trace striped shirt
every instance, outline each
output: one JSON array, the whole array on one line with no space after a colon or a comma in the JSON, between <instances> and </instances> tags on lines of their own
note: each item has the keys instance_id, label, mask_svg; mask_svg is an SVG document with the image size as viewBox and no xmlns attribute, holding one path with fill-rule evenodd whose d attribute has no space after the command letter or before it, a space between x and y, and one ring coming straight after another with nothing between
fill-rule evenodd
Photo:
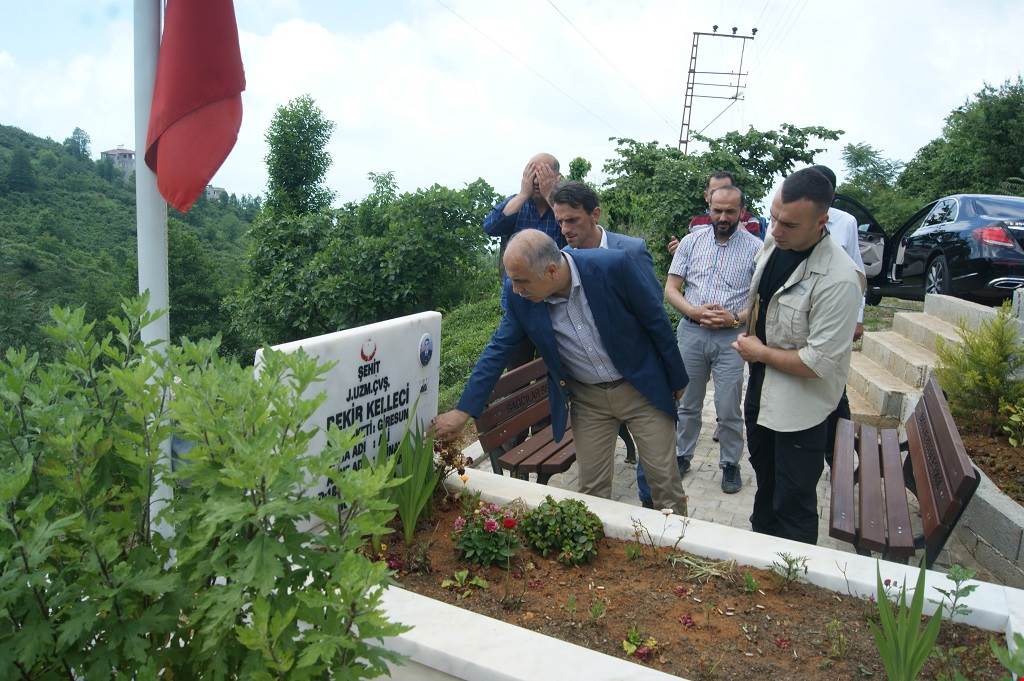
<instances>
[{"instance_id":1,"label":"striped shirt","mask_svg":"<svg viewBox=\"0 0 1024 681\"><path fill-rule=\"evenodd\" d=\"M692 232L683 238L674 255L668 273L683 278L685 285L684 295L691 305L718 304L736 316L747 308L748 304L751 279L754 271L754 258L763 245L759 239L745 230L737 229L723 245L715 239L715 230L711 228Z\"/></svg>"},{"instance_id":2,"label":"striped shirt","mask_svg":"<svg viewBox=\"0 0 1024 681\"><path fill-rule=\"evenodd\" d=\"M563 256L569 265L571 273L571 289L568 297L552 296L545 299L561 360L568 374L579 382L589 384L608 382L623 378L612 362L602 342L574 261L570 254L563 251Z\"/></svg>"}]
</instances>

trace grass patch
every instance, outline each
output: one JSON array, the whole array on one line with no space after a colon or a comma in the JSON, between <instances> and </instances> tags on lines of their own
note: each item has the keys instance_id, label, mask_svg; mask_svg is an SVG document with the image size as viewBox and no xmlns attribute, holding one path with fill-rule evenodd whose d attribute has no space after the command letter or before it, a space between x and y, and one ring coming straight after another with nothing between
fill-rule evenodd
<instances>
[{"instance_id":1,"label":"grass patch","mask_svg":"<svg viewBox=\"0 0 1024 681\"><path fill-rule=\"evenodd\" d=\"M864 331L882 331L891 328L895 312L906 311L921 312L924 308L924 303L919 301L913 301L890 297L886 297L881 300L879 305L866 305L864 312Z\"/></svg>"}]
</instances>

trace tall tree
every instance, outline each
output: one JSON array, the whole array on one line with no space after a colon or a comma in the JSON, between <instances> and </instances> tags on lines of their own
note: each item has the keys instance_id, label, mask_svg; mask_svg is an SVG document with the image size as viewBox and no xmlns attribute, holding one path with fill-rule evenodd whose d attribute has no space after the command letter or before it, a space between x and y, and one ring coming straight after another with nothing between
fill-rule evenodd
<instances>
[{"instance_id":1,"label":"tall tree","mask_svg":"<svg viewBox=\"0 0 1024 681\"><path fill-rule=\"evenodd\" d=\"M37 187L37 178L28 153L24 147L19 146L15 150L6 177L6 185L9 191L16 192L31 192Z\"/></svg>"},{"instance_id":2,"label":"tall tree","mask_svg":"<svg viewBox=\"0 0 1024 681\"><path fill-rule=\"evenodd\" d=\"M90 158L90 137L85 131L76 126L71 136L65 139L63 143L64 148L74 157L85 160Z\"/></svg>"},{"instance_id":3,"label":"tall tree","mask_svg":"<svg viewBox=\"0 0 1024 681\"><path fill-rule=\"evenodd\" d=\"M902 223L918 207L918 202L897 187L896 182L903 166L899 161L889 159L883 156L882 152L865 143L845 145L842 155L846 171L846 181L838 186L839 193L849 196L868 206L883 228L890 232L896 230Z\"/></svg>"},{"instance_id":4,"label":"tall tree","mask_svg":"<svg viewBox=\"0 0 1024 681\"><path fill-rule=\"evenodd\" d=\"M610 228L642 236L648 241L659 271L666 271L668 263L664 245L673 236L683 236L691 217L706 210L703 193L708 175L719 170L731 171L747 196L748 206L752 207L764 197L777 176L789 173L799 163L812 163L815 155L823 149L813 147L815 139L836 140L841 132L820 127L799 128L785 123L780 130L764 132L751 128L745 133L731 132L717 139L702 138L708 145L707 151L685 155L673 146L643 143L623 138L617 139L617 156L606 162L604 170L608 177L600 196Z\"/></svg>"},{"instance_id":5,"label":"tall tree","mask_svg":"<svg viewBox=\"0 0 1024 681\"><path fill-rule=\"evenodd\" d=\"M576 157L569 163L569 173L568 180L575 181L584 182L588 174L592 168L592 164L586 159L582 157Z\"/></svg>"},{"instance_id":6,"label":"tall tree","mask_svg":"<svg viewBox=\"0 0 1024 681\"><path fill-rule=\"evenodd\" d=\"M1019 175L1024 154L1024 79L1019 75L1015 81L1005 81L999 88L986 84L970 99L947 116L942 135L921 148L907 165L899 180L900 187L920 201L929 201L947 194L962 192L999 193L1006 179Z\"/></svg>"},{"instance_id":7,"label":"tall tree","mask_svg":"<svg viewBox=\"0 0 1024 681\"><path fill-rule=\"evenodd\" d=\"M266 158L268 177L267 206L276 212L301 215L316 212L329 207L333 194L323 183L332 158L326 148L336 124L326 118L310 95L303 95L278 108L265 135L269 148Z\"/></svg>"}]
</instances>

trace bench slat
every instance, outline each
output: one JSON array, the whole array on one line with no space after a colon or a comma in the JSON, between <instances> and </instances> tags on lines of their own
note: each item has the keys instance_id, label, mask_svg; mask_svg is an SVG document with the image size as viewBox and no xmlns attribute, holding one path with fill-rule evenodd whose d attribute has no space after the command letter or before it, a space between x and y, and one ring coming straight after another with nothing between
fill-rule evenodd
<instances>
[{"instance_id":1,"label":"bench slat","mask_svg":"<svg viewBox=\"0 0 1024 681\"><path fill-rule=\"evenodd\" d=\"M492 403L514 392L520 388L534 381L546 376L547 372L546 366L542 358L538 358L504 373L498 380L487 402Z\"/></svg>"},{"instance_id":2,"label":"bench slat","mask_svg":"<svg viewBox=\"0 0 1024 681\"><path fill-rule=\"evenodd\" d=\"M846 419L840 419L837 425L833 464L831 472L832 484L830 507L830 536L853 544L856 539L856 529L854 503L854 458L855 436L854 423Z\"/></svg>"},{"instance_id":3,"label":"bench slat","mask_svg":"<svg viewBox=\"0 0 1024 681\"><path fill-rule=\"evenodd\" d=\"M935 437L935 443L950 495L950 503L944 506L939 504L939 518L942 523L951 524L962 506L961 500L969 496L969 490L976 486L976 477L965 448L953 421L945 399L935 379L931 378L926 386L922 399L925 403L930 424Z\"/></svg>"},{"instance_id":4,"label":"bench slat","mask_svg":"<svg viewBox=\"0 0 1024 681\"><path fill-rule=\"evenodd\" d=\"M572 452L575 453L575 448L572 440L571 431L568 431L561 442L550 441L532 455L519 464L519 470L527 472L542 472L544 463L567 447L571 448ZM561 472L557 470L553 472Z\"/></svg>"},{"instance_id":5,"label":"bench slat","mask_svg":"<svg viewBox=\"0 0 1024 681\"><path fill-rule=\"evenodd\" d=\"M894 429L880 430L882 470L884 481L887 535L887 558L908 558L915 553L913 534L902 469L902 460L899 445L898 432Z\"/></svg>"},{"instance_id":6,"label":"bench slat","mask_svg":"<svg viewBox=\"0 0 1024 681\"><path fill-rule=\"evenodd\" d=\"M575 442L570 439L567 445L560 450L541 464L540 473L550 475L566 471L575 462L576 454ZM563 443L567 439L563 438ZM567 438L569 434L567 431Z\"/></svg>"},{"instance_id":7,"label":"bench slat","mask_svg":"<svg viewBox=\"0 0 1024 681\"><path fill-rule=\"evenodd\" d=\"M484 410L476 421L478 431L486 432L512 417L519 412L547 397L548 393L547 381L536 381L501 399L491 404Z\"/></svg>"},{"instance_id":8,"label":"bench slat","mask_svg":"<svg viewBox=\"0 0 1024 681\"><path fill-rule=\"evenodd\" d=\"M549 412L548 398L536 403L490 431L479 436L479 440L484 451L490 451L510 440L548 416Z\"/></svg>"},{"instance_id":9,"label":"bench slat","mask_svg":"<svg viewBox=\"0 0 1024 681\"><path fill-rule=\"evenodd\" d=\"M911 460L919 508L922 520L923 533L926 538L931 537L940 527L939 514L932 489L931 480L923 452L921 421L927 428L927 418L924 412L923 404L919 402L914 414L906 424L909 448L909 456ZM918 413L922 418L918 419Z\"/></svg>"},{"instance_id":10,"label":"bench slat","mask_svg":"<svg viewBox=\"0 0 1024 681\"><path fill-rule=\"evenodd\" d=\"M529 437L521 443L501 456L499 462L503 468L510 470L516 467L538 450L553 440L553 435L552 428L549 426Z\"/></svg>"},{"instance_id":11,"label":"bench slat","mask_svg":"<svg viewBox=\"0 0 1024 681\"><path fill-rule=\"evenodd\" d=\"M859 458L859 500L860 536L858 542L859 548L875 551L882 551L886 548L883 509L882 487L877 430L872 426L860 424Z\"/></svg>"}]
</instances>

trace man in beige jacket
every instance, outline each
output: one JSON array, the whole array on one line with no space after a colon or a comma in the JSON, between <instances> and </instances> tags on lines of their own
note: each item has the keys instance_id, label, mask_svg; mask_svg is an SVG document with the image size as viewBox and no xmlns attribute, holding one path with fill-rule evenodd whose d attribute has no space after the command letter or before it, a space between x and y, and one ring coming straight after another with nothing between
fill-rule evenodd
<instances>
[{"instance_id":1,"label":"man in beige jacket","mask_svg":"<svg viewBox=\"0 0 1024 681\"><path fill-rule=\"evenodd\" d=\"M755 263L747 332L739 335L733 346L751 367L744 407L748 449L757 484L751 523L753 531L816 544L818 528L816 486L823 469L827 442L827 420L843 393L849 369L852 339L865 281L841 246L831 239L826 227L833 189L827 178L815 169L805 169L788 176L771 204L771 230Z\"/></svg>"}]
</instances>

